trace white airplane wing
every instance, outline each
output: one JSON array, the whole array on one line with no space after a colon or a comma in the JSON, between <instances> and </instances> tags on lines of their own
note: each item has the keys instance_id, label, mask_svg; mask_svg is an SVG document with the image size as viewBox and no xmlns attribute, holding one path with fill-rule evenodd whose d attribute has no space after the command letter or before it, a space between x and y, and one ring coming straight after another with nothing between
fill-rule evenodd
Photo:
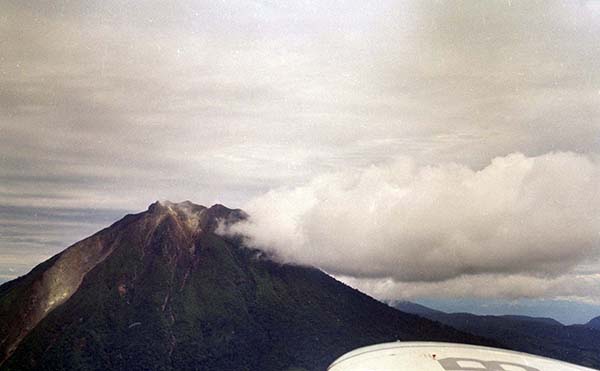
<instances>
[{"instance_id":1,"label":"white airplane wing","mask_svg":"<svg viewBox=\"0 0 600 371\"><path fill-rule=\"evenodd\" d=\"M592 369L538 356L517 352L493 348L460 344L427 342L394 342L375 345L357 349L342 356L329 366L328 371L594 371Z\"/></svg>"}]
</instances>

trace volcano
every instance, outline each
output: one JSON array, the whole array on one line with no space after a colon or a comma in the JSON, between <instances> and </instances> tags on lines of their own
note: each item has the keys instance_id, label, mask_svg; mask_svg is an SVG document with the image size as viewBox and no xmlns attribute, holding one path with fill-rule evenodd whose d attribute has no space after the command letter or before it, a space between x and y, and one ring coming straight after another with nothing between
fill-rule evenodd
<instances>
[{"instance_id":1,"label":"volcano","mask_svg":"<svg viewBox=\"0 0 600 371\"><path fill-rule=\"evenodd\" d=\"M118 222L75 244L34 268L30 273L0 286L0 370L48 369L101 370L244 370L277 371L324 370L336 357L359 346L398 340L431 340L493 345L498 344L392 308L340 282L316 268L277 263L257 250L245 247L240 239L222 236L216 233L218 226L234 223L247 217L243 211L216 205L209 208L191 203L156 202L142 213L126 216Z\"/></svg>"}]
</instances>

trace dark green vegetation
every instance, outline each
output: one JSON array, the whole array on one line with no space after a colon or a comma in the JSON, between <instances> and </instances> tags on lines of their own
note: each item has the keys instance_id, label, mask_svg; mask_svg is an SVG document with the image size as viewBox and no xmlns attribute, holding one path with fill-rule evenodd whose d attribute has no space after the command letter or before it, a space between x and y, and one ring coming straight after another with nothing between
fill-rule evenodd
<instances>
[{"instance_id":1,"label":"dark green vegetation","mask_svg":"<svg viewBox=\"0 0 600 371\"><path fill-rule=\"evenodd\" d=\"M463 331L496 340L512 349L562 360L594 368L600 368L600 330L589 328L579 325L565 326L553 319L522 316L482 316L465 313L446 313L408 302L400 302L393 305L400 310L416 314L423 317L446 324Z\"/></svg>"},{"instance_id":2,"label":"dark green vegetation","mask_svg":"<svg viewBox=\"0 0 600 371\"><path fill-rule=\"evenodd\" d=\"M403 313L377 301L337 281L317 269L278 264L241 245L236 240L223 238L214 233L219 220L234 221L244 217L242 212L217 205L209 209L189 203L177 204L153 204L147 212L127 217L42 264L26 276L0 286L0 354L7 358L0 367L4 370L53 370L64 369L87 370L234 370L280 371L323 370L337 357L359 346L397 340L435 340L493 345L497 344L414 315ZM77 283L73 292L63 291L62 282Z\"/></svg>"}]
</instances>

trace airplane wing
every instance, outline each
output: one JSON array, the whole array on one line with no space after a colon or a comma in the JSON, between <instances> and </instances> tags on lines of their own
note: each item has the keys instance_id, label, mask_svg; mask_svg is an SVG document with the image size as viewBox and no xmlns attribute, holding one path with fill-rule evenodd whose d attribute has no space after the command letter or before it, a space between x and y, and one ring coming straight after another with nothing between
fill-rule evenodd
<instances>
[{"instance_id":1,"label":"airplane wing","mask_svg":"<svg viewBox=\"0 0 600 371\"><path fill-rule=\"evenodd\" d=\"M337 359L329 366L328 371L595 371L592 369L548 358L517 352L493 348L460 344L428 342L397 342L381 344L360 348L350 352Z\"/></svg>"}]
</instances>

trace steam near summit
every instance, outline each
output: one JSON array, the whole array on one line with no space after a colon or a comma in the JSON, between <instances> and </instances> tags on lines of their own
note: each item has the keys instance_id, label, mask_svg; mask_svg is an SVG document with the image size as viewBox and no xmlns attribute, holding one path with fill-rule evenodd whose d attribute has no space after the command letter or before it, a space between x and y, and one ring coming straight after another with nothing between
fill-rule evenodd
<instances>
[{"instance_id":1,"label":"steam near summit","mask_svg":"<svg viewBox=\"0 0 600 371\"><path fill-rule=\"evenodd\" d=\"M351 282L380 297L392 299L402 295L411 296L540 297L550 296L575 297L600 297L600 290L595 273L578 272L576 267L598 262L600 258L600 199L598 191L600 180L599 158L563 152L533 157L517 154L497 158L480 170L453 163L431 166L419 166L409 159L402 158L387 164L322 175L301 186L274 190L254 199L245 208L251 217L231 227L228 233L244 235L247 243L268 252L281 261L315 265L338 276L352 277Z\"/></svg>"},{"instance_id":2,"label":"steam near summit","mask_svg":"<svg viewBox=\"0 0 600 371\"><path fill-rule=\"evenodd\" d=\"M241 245L238 240L225 238L215 233L216 229L247 217L242 211L216 205L209 208L188 202L178 203L165 201L153 203L145 212L126 216L112 225L77 243L34 268L30 273L0 286L0 370L106 369L117 370L150 369L177 370L188 369L241 371L322 370L341 354L364 344L402 339L432 339L494 345L493 341L461 332L415 316L400 312L341 283L317 269L273 262L261 252Z\"/></svg>"}]
</instances>

